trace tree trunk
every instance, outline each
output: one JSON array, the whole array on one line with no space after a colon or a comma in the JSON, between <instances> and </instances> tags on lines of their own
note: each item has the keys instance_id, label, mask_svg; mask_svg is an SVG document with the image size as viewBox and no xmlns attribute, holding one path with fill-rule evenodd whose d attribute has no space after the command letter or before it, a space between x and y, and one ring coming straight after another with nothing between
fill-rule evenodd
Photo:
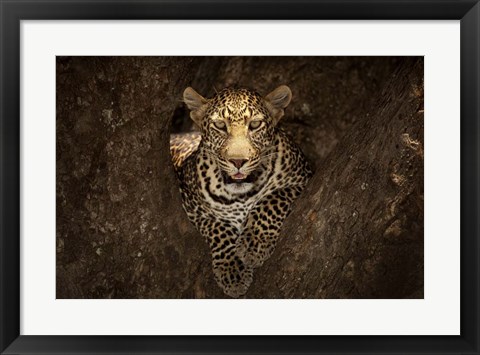
<instances>
[{"instance_id":1,"label":"tree trunk","mask_svg":"<svg viewBox=\"0 0 480 355\"><path fill-rule=\"evenodd\" d=\"M189 128L188 114L180 101L184 88L190 85L206 96L227 85L249 86L264 94L280 84L290 85L294 98L282 123L283 128L292 134L317 169L315 175L285 223L277 250L264 266L256 270L255 280L246 297L259 298L422 298L423 291L423 59L410 58L269 57L261 59L253 57L59 57L57 61L57 298L226 298L214 281L211 270L209 249L183 212L168 148L171 120L176 131Z\"/></svg>"}]
</instances>

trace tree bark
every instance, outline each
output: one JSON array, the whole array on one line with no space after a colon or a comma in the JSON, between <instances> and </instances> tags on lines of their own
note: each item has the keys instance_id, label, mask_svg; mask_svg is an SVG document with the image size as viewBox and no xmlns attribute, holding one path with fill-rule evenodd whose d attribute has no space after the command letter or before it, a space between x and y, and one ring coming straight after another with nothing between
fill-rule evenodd
<instances>
[{"instance_id":1,"label":"tree bark","mask_svg":"<svg viewBox=\"0 0 480 355\"><path fill-rule=\"evenodd\" d=\"M277 250L264 266L256 270L254 283L245 297L263 298L423 298L423 59L405 58L270 57L260 60L254 57L59 57L57 61L57 298L226 298L212 278L209 249L183 212L168 148L171 121L175 130L190 129L188 114L180 101L184 88L191 85L206 96L227 85L249 86L264 94L280 84L288 84L294 93L294 99L281 126L292 134L316 168L315 175L285 223Z\"/></svg>"}]
</instances>

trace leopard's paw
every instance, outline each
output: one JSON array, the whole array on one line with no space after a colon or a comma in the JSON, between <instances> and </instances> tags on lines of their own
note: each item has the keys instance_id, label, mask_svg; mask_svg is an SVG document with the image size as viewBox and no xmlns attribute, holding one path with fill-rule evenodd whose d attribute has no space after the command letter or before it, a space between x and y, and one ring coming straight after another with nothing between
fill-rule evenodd
<instances>
[{"instance_id":1,"label":"leopard's paw","mask_svg":"<svg viewBox=\"0 0 480 355\"><path fill-rule=\"evenodd\" d=\"M272 254L275 248L275 244L268 244L256 243L253 240L244 254L242 254L242 261L247 265L253 268L257 268L263 265L263 264Z\"/></svg>"},{"instance_id":2,"label":"leopard's paw","mask_svg":"<svg viewBox=\"0 0 480 355\"><path fill-rule=\"evenodd\" d=\"M236 255L244 262L245 262L245 258L247 257L249 248L250 246L250 238L243 235L239 237L238 237L236 241L235 250Z\"/></svg>"},{"instance_id":3,"label":"leopard's paw","mask_svg":"<svg viewBox=\"0 0 480 355\"><path fill-rule=\"evenodd\" d=\"M253 280L253 270L251 267L247 266L240 260L237 257L232 264L228 263L214 266L214 273L217 284L223 289L224 293L233 298L237 298L246 294Z\"/></svg>"}]
</instances>

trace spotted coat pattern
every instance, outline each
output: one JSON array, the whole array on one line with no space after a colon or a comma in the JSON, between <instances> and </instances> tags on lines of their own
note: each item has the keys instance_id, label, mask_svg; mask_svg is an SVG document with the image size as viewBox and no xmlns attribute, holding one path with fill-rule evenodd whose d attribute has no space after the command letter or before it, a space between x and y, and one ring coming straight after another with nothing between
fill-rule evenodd
<instances>
[{"instance_id":1,"label":"spotted coat pattern","mask_svg":"<svg viewBox=\"0 0 480 355\"><path fill-rule=\"evenodd\" d=\"M210 99L205 99L190 88L185 91L184 99L191 110L191 116L200 128L200 132L171 136L171 153L179 180L184 209L191 221L205 238L211 249L213 270L216 281L226 294L232 297L238 297L246 293L253 279L253 268L261 266L274 250L282 223L290 211L292 203L301 192L312 174L306 159L300 150L283 131L276 127L278 120L283 114L283 110L290 100L291 92L287 87L281 87L265 98L253 91L242 89L225 89Z\"/></svg>"}]
</instances>

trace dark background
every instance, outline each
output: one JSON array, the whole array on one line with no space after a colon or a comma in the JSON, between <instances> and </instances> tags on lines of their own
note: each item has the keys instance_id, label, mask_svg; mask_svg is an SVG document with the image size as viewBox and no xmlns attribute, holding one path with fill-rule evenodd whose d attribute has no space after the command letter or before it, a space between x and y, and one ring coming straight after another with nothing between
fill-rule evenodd
<instances>
[{"instance_id":1,"label":"dark background","mask_svg":"<svg viewBox=\"0 0 480 355\"><path fill-rule=\"evenodd\" d=\"M191 123L181 99L184 88L191 85L206 98L226 86L247 86L265 94L284 83L293 91L293 99L280 125L295 138L316 169L315 176L285 223L277 250L262 268L256 270L254 283L245 297L258 298L423 298L423 58L405 57L57 57L57 298L225 298L213 279L208 247L184 215L168 149L168 133L192 129Z\"/></svg>"}]
</instances>

